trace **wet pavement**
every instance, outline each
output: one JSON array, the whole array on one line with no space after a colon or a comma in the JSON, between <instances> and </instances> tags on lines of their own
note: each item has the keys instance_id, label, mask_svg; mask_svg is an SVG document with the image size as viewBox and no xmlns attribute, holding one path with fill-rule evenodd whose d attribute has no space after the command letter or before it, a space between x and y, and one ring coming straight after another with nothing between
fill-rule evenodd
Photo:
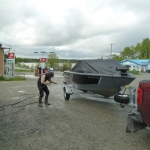
<instances>
[{"instance_id":1,"label":"wet pavement","mask_svg":"<svg viewBox=\"0 0 150 150\"><path fill-rule=\"evenodd\" d=\"M119 104L114 101L112 97L108 99L104 99L103 97L82 92L75 90L69 101L65 101L63 95L63 79L62 72L56 72L53 80L59 83L48 86L50 90L50 95L49 102L52 104L49 106L45 106L42 108L38 106L38 90L36 84L38 76L36 77L30 73L26 73L27 81L0 82L0 149L3 150L150 150L150 131L145 129L134 133L126 133L126 122L128 110L129 110L127 106L125 108L121 108ZM142 74L130 84L137 88L139 81L143 79L150 79L150 74Z\"/></svg>"}]
</instances>

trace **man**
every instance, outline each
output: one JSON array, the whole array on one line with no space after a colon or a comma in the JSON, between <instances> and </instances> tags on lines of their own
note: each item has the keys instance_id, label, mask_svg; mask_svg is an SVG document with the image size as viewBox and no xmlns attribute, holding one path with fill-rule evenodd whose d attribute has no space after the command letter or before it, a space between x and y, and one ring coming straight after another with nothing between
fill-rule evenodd
<instances>
[{"instance_id":1,"label":"man","mask_svg":"<svg viewBox=\"0 0 150 150\"><path fill-rule=\"evenodd\" d=\"M40 76L37 82L37 84L39 91L40 96L39 97L39 106L42 107L43 107L42 103L42 99L44 96L44 91L46 93L45 98L45 104L50 105L50 102L49 104L48 99L50 92L47 86L48 85L52 84L50 83L58 84L50 79L55 75L51 72L47 72L49 73L45 73Z\"/></svg>"}]
</instances>

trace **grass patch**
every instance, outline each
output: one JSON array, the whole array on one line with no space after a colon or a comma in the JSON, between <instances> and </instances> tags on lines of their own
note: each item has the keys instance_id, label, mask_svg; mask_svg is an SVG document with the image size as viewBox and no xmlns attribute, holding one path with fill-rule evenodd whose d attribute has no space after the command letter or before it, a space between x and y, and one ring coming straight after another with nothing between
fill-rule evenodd
<instances>
[{"instance_id":1,"label":"grass patch","mask_svg":"<svg viewBox=\"0 0 150 150\"><path fill-rule=\"evenodd\" d=\"M15 69L15 72L34 72L32 70L20 69Z\"/></svg>"},{"instance_id":2,"label":"grass patch","mask_svg":"<svg viewBox=\"0 0 150 150\"><path fill-rule=\"evenodd\" d=\"M135 70L131 70L127 71L135 75L140 75L139 71Z\"/></svg>"},{"instance_id":3,"label":"grass patch","mask_svg":"<svg viewBox=\"0 0 150 150\"><path fill-rule=\"evenodd\" d=\"M0 76L0 81L6 80L5 79L5 77L4 76Z\"/></svg>"},{"instance_id":4,"label":"grass patch","mask_svg":"<svg viewBox=\"0 0 150 150\"><path fill-rule=\"evenodd\" d=\"M2 76L0 76L0 81L26 81L26 78L24 77L16 77L18 76L10 78Z\"/></svg>"}]
</instances>

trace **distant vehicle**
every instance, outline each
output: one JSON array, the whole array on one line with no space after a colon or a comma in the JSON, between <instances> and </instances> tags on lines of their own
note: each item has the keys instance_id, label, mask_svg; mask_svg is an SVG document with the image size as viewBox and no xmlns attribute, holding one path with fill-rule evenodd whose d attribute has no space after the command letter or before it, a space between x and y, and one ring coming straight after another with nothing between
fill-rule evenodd
<instances>
[{"instance_id":1,"label":"distant vehicle","mask_svg":"<svg viewBox=\"0 0 150 150\"><path fill-rule=\"evenodd\" d=\"M150 69L147 69L146 72L149 73L150 73Z\"/></svg>"},{"instance_id":2,"label":"distant vehicle","mask_svg":"<svg viewBox=\"0 0 150 150\"><path fill-rule=\"evenodd\" d=\"M148 64L146 71L148 73L150 73L150 64Z\"/></svg>"},{"instance_id":3,"label":"distant vehicle","mask_svg":"<svg viewBox=\"0 0 150 150\"><path fill-rule=\"evenodd\" d=\"M49 72L52 72L54 75L54 68L49 68Z\"/></svg>"}]
</instances>

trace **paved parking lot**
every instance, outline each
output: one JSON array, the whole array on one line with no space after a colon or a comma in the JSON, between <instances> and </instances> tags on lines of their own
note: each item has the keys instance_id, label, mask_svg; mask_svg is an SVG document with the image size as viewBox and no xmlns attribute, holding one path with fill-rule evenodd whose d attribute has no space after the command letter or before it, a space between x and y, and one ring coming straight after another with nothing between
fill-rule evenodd
<instances>
[{"instance_id":1,"label":"paved parking lot","mask_svg":"<svg viewBox=\"0 0 150 150\"><path fill-rule=\"evenodd\" d=\"M27 81L11 82L0 82L0 145L0 150L78 150L146 150L150 150L150 131L145 129L135 133L127 134L126 132L126 123L128 107L122 108L112 99L114 98L107 99L89 94L85 95L82 91L72 95L69 101L64 101L62 86L63 88L63 79L62 72L57 72L53 80L57 81L58 85L51 84L49 87L51 93L49 101L52 105L41 108L38 105L38 91L36 85L37 77L34 77L32 74L26 73ZM130 85L137 87L139 80L146 79L150 79L150 74L142 74L144 75L137 76L137 79Z\"/></svg>"}]
</instances>

